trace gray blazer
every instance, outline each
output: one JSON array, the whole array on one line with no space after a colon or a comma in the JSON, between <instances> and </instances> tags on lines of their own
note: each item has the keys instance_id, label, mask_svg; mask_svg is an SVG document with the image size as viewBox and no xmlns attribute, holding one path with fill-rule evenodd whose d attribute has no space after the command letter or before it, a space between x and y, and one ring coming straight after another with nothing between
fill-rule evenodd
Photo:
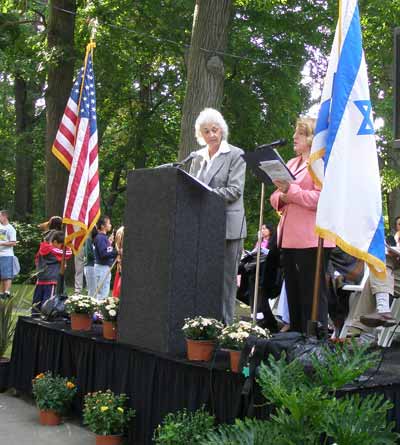
<instances>
[{"instance_id":1,"label":"gray blazer","mask_svg":"<svg viewBox=\"0 0 400 445\"><path fill-rule=\"evenodd\" d=\"M247 235L247 231L243 200L243 194L244 190L246 165L241 155L243 152L241 149L229 144L230 151L226 153L221 153L213 162L205 178L204 182L216 193L224 199L226 204L225 208L226 216L226 238L231 240L245 238ZM199 156L192 161L190 169L190 174L197 177L203 160L202 156Z\"/></svg>"}]
</instances>

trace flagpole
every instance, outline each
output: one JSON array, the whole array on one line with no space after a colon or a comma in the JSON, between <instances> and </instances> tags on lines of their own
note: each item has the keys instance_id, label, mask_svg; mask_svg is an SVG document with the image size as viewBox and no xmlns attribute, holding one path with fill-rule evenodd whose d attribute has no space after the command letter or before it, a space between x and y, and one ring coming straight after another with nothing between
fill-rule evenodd
<instances>
[{"instance_id":1,"label":"flagpole","mask_svg":"<svg viewBox=\"0 0 400 445\"><path fill-rule=\"evenodd\" d=\"M57 290L56 295L62 295L64 291L65 272L66 266L66 251L67 247L65 241L67 237L67 226L64 222L64 240L62 257L60 266L60 270L58 279L57 284ZM86 46L86 50L84 62L84 71L82 75L82 82L81 82L79 98L78 103L78 117L79 113L83 90L87 66L87 62L90 51L91 53L96 46L96 44L91 37L90 43ZM78 124L75 130L74 146L75 146L77 133L78 129Z\"/></svg>"},{"instance_id":2,"label":"flagpole","mask_svg":"<svg viewBox=\"0 0 400 445\"><path fill-rule=\"evenodd\" d=\"M318 317L320 297L320 292L321 274L322 264L323 242L323 238L318 237L318 246L316 255L317 257L314 281L313 298L311 317L307 324L307 336L317 336L318 332Z\"/></svg>"},{"instance_id":3,"label":"flagpole","mask_svg":"<svg viewBox=\"0 0 400 445\"><path fill-rule=\"evenodd\" d=\"M320 298L320 289L321 273L322 263L323 243L323 239L319 235L318 240L318 246L317 253L314 285L313 294L313 298L311 318L307 323L307 336L317 336L318 330L318 317ZM342 0L339 0L338 25L338 55L340 55L342 42Z\"/></svg>"},{"instance_id":4,"label":"flagpole","mask_svg":"<svg viewBox=\"0 0 400 445\"><path fill-rule=\"evenodd\" d=\"M339 31L338 38L338 55L340 55L341 46L342 40L342 0L339 0L339 5L338 24Z\"/></svg>"},{"instance_id":5,"label":"flagpole","mask_svg":"<svg viewBox=\"0 0 400 445\"><path fill-rule=\"evenodd\" d=\"M253 325L257 324L256 323L256 319L258 304L259 277L260 264L261 244L262 235L261 231L263 222L264 206L265 185L263 181L261 184L260 213L259 216L258 243L257 244L257 250L255 280L255 285L253 303L253 312L252 317Z\"/></svg>"},{"instance_id":6,"label":"flagpole","mask_svg":"<svg viewBox=\"0 0 400 445\"><path fill-rule=\"evenodd\" d=\"M88 44L86 48L86 52L84 62L84 71L82 77L82 82L81 84L79 97L78 104L78 113L79 113L82 96L82 94L84 86L85 74L86 76L87 63L88 57L90 52L93 52L93 50L96 46L95 42L91 39L90 43ZM76 128L76 132L78 128L78 126L77 125ZM76 136L75 134L75 138L76 140Z\"/></svg>"}]
</instances>

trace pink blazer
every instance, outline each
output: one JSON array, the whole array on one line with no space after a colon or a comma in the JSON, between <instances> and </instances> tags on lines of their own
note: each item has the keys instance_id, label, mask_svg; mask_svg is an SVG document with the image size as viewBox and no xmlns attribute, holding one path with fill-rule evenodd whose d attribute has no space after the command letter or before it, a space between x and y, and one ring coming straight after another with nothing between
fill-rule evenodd
<instances>
[{"instance_id":1,"label":"pink blazer","mask_svg":"<svg viewBox=\"0 0 400 445\"><path fill-rule=\"evenodd\" d=\"M301 161L301 155L288 161L287 165L291 172L296 176L296 180L290 184L287 194L288 204L280 200L281 193L278 189L271 195L270 200L272 207L281 213L281 218L278 227L278 242L282 248L310 248L318 246L318 238L315 232L316 214L317 205L320 193L320 189L315 185L307 169L307 165ZM324 247L334 247L334 244L325 240Z\"/></svg>"}]
</instances>

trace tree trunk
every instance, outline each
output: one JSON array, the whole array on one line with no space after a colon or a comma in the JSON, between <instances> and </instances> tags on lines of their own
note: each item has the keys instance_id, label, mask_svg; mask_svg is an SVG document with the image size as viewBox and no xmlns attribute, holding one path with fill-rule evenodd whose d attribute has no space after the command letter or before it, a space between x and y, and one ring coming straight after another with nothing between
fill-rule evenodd
<instances>
[{"instance_id":1,"label":"tree trunk","mask_svg":"<svg viewBox=\"0 0 400 445\"><path fill-rule=\"evenodd\" d=\"M388 209L389 225L391 229L395 229L394 224L394 219L398 216L400 216L400 190L398 189L394 189L388 196Z\"/></svg>"},{"instance_id":2,"label":"tree trunk","mask_svg":"<svg viewBox=\"0 0 400 445\"><path fill-rule=\"evenodd\" d=\"M390 166L395 170L399 171L400 161L400 152L397 141L400 140L400 37L399 28L395 28L394 33L394 64L388 70L387 74L389 81L389 85L393 85L395 98L394 99L394 140L395 138L394 146L391 150L390 155ZM387 199L389 223L391 229L395 229L394 224L394 219L398 216L400 216L400 189L398 187L389 194Z\"/></svg>"},{"instance_id":3,"label":"tree trunk","mask_svg":"<svg viewBox=\"0 0 400 445\"><path fill-rule=\"evenodd\" d=\"M49 65L48 76L48 85L46 93L46 116L47 120L46 137L46 210L47 216L62 215L68 181L68 171L51 152L52 145L55 137L67 102L71 91L74 72L74 35L75 15L62 11L62 9L75 12L76 8L75 0L50 0L49 5L48 36L48 50L53 56Z\"/></svg>"},{"instance_id":4,"label":"tree trunk","mask_svg":"<svg viewBox=\"0 0 400 445\"><path fill-rule=\"evenodd\" d=\"M193 22L190 53L189 51L186 94L183 107L179 148L179 159L183 158L198 146L194 134L194 123L200 111L206 107L220 108L223 96L224 68L222 56L217 53L226 51L229 31L232 20L232 0L196 0Z\"/></svg>"},{"instance_id":5,"label":"tree trunk","mask_svg":"<svg viewBox=\"0 0 400 445\"><path fill-rule=\"evenodd\" d=\"M15 83L14 87L15 95L16 125L16 133L17 137L16 150L16 177L15 200L15 216L18 221L27 221L32 213L32 188L33 166L32 141L32 136L31 131L34 112L34 103L32 98L28 91L28 87L26 82L18 73L15 77Z\"/></svg>"}]
</instances>

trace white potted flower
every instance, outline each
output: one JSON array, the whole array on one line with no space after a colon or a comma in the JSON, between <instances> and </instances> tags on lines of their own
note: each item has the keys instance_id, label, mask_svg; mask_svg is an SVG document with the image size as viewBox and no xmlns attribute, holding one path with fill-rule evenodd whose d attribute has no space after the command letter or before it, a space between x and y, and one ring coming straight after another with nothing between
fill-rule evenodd
<instances>
[{"instance_id":1,"label":"white potted flower","mask_svg":"<svg viewBox=\"0 0 400 445\"><path fill-rule=\"evenodd\" d=\"M238 373L241 352L244 347L249 336L253 336L261 338L270 338L270 334L268 330L252 324L250 322L242 321L238 321L225 327L222 331L218 338L218 340L220 347L229 351L231 364L231 370Z\"/></svg>"},{"instance_id":2,"label":"white potted flower","mask_svg":"<svg viewBox=\"0 0 400 445\"><path fill-rule=\"evenodd\" d=\"M89 296L85 295L76 294L76 295L69 296L65 303L65 307L66 311L70 314L71 322L71 326L72 330L90 330L92 326L92 314L96 311L97 307L97 300Z\"/></svg>"},{"instance_id":3,"label":"white potted flower","mask_svg":"<svg viewBox=\"0 0 400 445\"><path fill-rule=\"evenodd\" d=\"M187 342L187 356L189 360L206 361L210 361L215 347L216 341L223 328L223 324L215 319L211 318L207 318L200 316L193 318L186 318L182 330Z\"/></svg>"},{"instance_id":4,"label":"white potted flower","mask_svg":"<svg viewBox=\"0 0 400 445\"><path fill-rule=\"evenodd\" d=\"M104 338L111 340L115 340L117 337L117 320L119 308L119 298L109 297L100 301L98 305L99 310L103 320L103 334Z\"/></svg>"}]
</instances>

